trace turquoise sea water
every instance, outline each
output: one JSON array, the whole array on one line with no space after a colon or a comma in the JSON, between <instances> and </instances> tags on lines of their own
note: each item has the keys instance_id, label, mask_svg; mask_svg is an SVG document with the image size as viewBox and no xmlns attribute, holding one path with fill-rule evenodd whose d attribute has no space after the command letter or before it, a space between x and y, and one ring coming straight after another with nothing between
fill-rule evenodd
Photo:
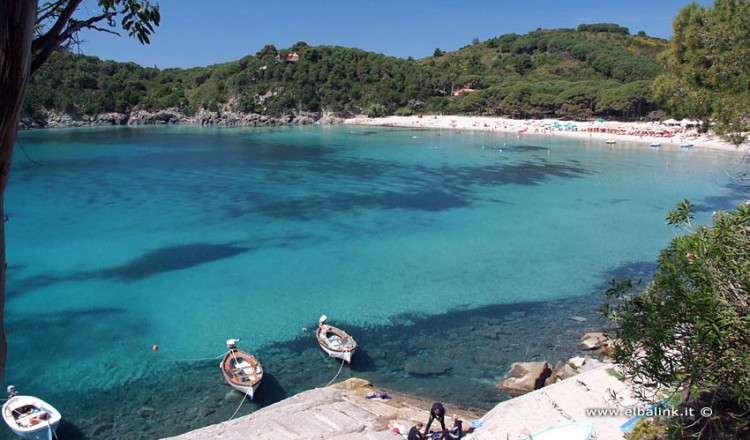
<instances>
[{"instance_id":1,"label":"turquoise sea water","mask_svg":"<svg viewBox=\"0 0 750 440\"><path fill-rule=\"evenodd\" d=\"M217 366L227 338L242 337L241 347L257 355L268 371L255 402L241 406L240 415L306 389L327 385L339 369L339 363L325 357L309 331L323 313L358 338L360 347L352 367L344 367L339 378L362 376L379 385L458 404L489 408L504 398L494 387L513 361L536 359L555 361L573 353L582 332L602 326L596 311L607 280L627 274L649 275L659 251L675 235L663 219L676 202L687 197L699 207L698 223L708 223L712 210L732 208L741 199L725 177L739 158L731 153L621 143L611 146L592 141L481 133L357 127L233 128L167 127L117 128L24 131L19 139L6 198L8 278L6 321L9 343L9 363L5 378L22 392L38 395L56 405L66 419L61 438L157 438L229 419L242 398L223 383Z\"/></svg>"}]
</instances>

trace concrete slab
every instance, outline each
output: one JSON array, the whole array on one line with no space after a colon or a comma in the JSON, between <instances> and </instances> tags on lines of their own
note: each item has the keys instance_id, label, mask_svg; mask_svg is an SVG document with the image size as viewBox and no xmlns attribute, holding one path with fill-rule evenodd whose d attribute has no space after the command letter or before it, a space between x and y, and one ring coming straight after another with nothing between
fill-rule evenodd
<instances>
[{"instance_id":1,"label":"concrete slab","mask_svg":"<svg viewBox=\"0 0 750 440\"><path fill-rule=\"evenodd\" d=\"M306 391L243 417L170 438L176 440L220 439L225 440L265 439L272 440L317 439L346 440L365 439L380 440L405 438L388 429L388 421L396 420L407 429L419 421L426 422L432 402L388 390L393 399L364 399L374 389L368 382L358 379L351 379L334 386ZM528 394L500 403L486 414L466 408L456 408L446 402L449 415L456 414L464 420L482 419L483 426L464 438L471 440L514 440L553 425L565 423L589 423L594 425L595 440L624 440L624 434L618 427L629 418L622 413L604 417L591 414L591 409L616 409L621 406L638 406L629 387L611 374L612 364L605 364L594 369ZM446 424L451 426L452 422L447 416Z\"/></svg>"}]
</instances>

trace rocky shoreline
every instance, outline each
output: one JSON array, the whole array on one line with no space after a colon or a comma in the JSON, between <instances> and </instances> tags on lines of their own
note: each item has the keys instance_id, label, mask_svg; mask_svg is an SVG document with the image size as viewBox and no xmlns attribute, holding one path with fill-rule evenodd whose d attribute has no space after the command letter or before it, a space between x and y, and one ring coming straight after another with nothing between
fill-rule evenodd
<instances>
[{"instance_id":1,"label":"rocky shoreline","mask_svg":"<svg viewBox=\"0 0 750 440\"><path fill-rule=\"evenodd\" d=\"M192 115L188 115L176 108L171 108L153 112L138 110L128 113L104 113L91 116L85 115L79 116L50 111L42 118L22 117L20 124L20 129L60 128L73 127L98 126L176 125L225 126L252 127L301 125L322 124L338 124L344 120L326 112L301 112L297 114L274 117L259 114L228 111L209 111L202 108Z\"/></svg>"},{"instance_id":2,"label":"rocky shoreline","mask_svg":"<svg viewBox=\"0 0 750 440\"><path fill-rule=\"evenodd\" d=\"M547 361L525 362L514 362L505 377L495 385L505 396L514 397L531 392L572 377L584 372L598 368L605 364L613 362L610 357L612 342L604 332L586 332L577 347L582 352L588 353L584 356L576 356L565 361L559 360L554 366Z\"/></svg>"}]
</instances>

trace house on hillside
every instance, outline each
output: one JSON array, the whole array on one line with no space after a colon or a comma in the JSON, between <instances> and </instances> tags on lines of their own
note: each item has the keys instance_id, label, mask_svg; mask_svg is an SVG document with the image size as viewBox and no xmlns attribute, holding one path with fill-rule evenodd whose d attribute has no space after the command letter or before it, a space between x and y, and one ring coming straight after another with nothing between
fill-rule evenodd
<instances>
[{"instance_id":1,"label":"house on hillside","mask_svg":"<svg viewBox=\"0 0 750 440\"><path fill-rule=\"evenodd\" d=\"M298 53L294 52L293 52L286 55L285 60L287 62L295 63L299 61L300 57Z\"/></svg>"},{"instance_id":2,"label":"house on hillside","mask_svg":"<svg viewBox=\"0 0 750 440\"><path fill-rule=\"evenodd\" d=\"M460 88L453 91L453 96L458 96L464 93L469 93L475 91L475 89L467 88Z\"/></svg>"}]
</instances>

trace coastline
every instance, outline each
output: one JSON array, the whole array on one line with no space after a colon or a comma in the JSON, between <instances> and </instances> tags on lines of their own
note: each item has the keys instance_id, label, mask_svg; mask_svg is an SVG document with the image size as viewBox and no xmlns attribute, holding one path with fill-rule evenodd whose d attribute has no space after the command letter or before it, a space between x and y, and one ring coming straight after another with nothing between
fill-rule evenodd
<instances>
[{"instance_id":1,"label":"coastline","mask_svg":"<svg viewBox=\"0 0 750 440\"><path fill-rule=\"evenodd\" d=\"M248 415L171 437L167 440L195 440L207 438L222 438L228 440L238 440L247 438L277 440L310 439L404 439L406 431L418 421L426 422L431 401L379 388L375 388L392 396L387 400L365 398L374 388L369 382L354 378L331 386L305 391ZM598 440L623 440L625 432L619 427L629 419L623 408L637 408L643 404L634 397L632 385L618 379L612 364L605 363L597 367L543 388L497 404L494 408L482 414L475 410L447 403L446 425L451 426L453 413L466 422L465 426L472 422L481 425L466 437L479 440L502 439L517 439L556 425L575 423L591 424ZM608 408L612 410L610 414L598 415L590 410ZM399 427L399 433L394 432L394 427Z\"/></svg>"},{"instance_id":2,"label":"coastline","mask_svg":"<svg viewBox=\"0 0 750 440\"><path fill-rule=\"evenodd\" d=\"M743 144L740 148L723 141L712 133L702 134L693 129L687 129L680 127L669 127L657 123L604 121L606 122L568 122L549 119L545 120L517 120L498 117L440 115L425 115L423 116L391 116L376 118L370 118L363 116L343 120L342 125L378 126L399 127L461 131L477 131L509 134L514 133L520 137L539 136L560 136L569 138L601 140L603 144L608 142L629 142L645 144L660 143L661 147L678 148L683 141L691 143L693 147L729 151L742 151L748 144Z\"/></svg>"},{"instance_id":3,"label":"coastline","mask_svg":"<svg viewBox=\"0 0 750 440\"><path fill-rule=\"evenodd\" d=\"M510 134L516 134L519 138L537 136L596 140L615 146L618 142L639 143L653 146L657 143L666 148L681 148L681 143L686 142L692 147L739 152L749 147L747 143L738 147L722 140L713 133L700 133L694 128L675 126L667 126L657 122L579 121L564 121L553 119L511 119L502 117L442 115L389 116L373 118L363 115L347 118L341 118L325 112L304 112L294 115L271 117L259 114L200 110L189 116L174 108L151 112L140 110L129 113L108 113L92 116L74 117L63 113L49 112L45 119L37 120L22 118L20 129L64 128L89 126L146 125L182 125L251 127L309 125L344 125L397 127L419 129L451 130L456 132L471 131Z\"/></svg>"},{"instance_id":4,"label":"coastline","mask_svg":"<svg viewBox=\"0 0 750 440\"><path fill-rule=\"evenodd\" d=\"M431 137L440 133L437 129L436 131L423 132L425 133L425 137ZM403 134L409 134L410 137L412 133L415 133L410 127L409 129L402 129ZM469 126L474 127L470 129L477 130L481 130L487 127L479 127L472 125ZM398 133L399 130L395 129L393 130L384 130L393 132ZM491 137L492 135L487 136L484 134L482 134L478 136L481 136L482 138L487 137ZM466 118L468 119L467 123L469 123L474 119L472 118ZM547 136L547 134L538 134L538 136ZM514 133L511 139L515 139L515 135ZM537 134L531 134L533 135L528 135L531 136L537 136ZM515 122L520 122L522 123L524 121L512 121ZM420 132L415 132L417 133L415 134L420 134ZM447 134L443 131L443 135ZM646 152L648 147L646 146L645 146L646 150ZM471 124L472 124L477 121L473 121L475 122L471 122ZM443 138L446 140L450 140L451 139L447 139ZM506 130L510 130L507 127ZM551 134L552 137L555 134ZM164 353L163 349L161 353ZM440 139L438 138L432 138L435 139ZM227 406L232 406L230 405L224 405ZM468 135L464 137L469 137ZM541 138L536 138L537 140ZM431 127L430 130L433 130ZM344 131L346 130L341 130L342 131L346 132ZM495 334L493 333L493 335L497 335ZM233 407L230 409L234 409ZM476 132L479 133L479 131ZM609 149L609 147L606 148Z\"/></svg>"}]
</instances>

